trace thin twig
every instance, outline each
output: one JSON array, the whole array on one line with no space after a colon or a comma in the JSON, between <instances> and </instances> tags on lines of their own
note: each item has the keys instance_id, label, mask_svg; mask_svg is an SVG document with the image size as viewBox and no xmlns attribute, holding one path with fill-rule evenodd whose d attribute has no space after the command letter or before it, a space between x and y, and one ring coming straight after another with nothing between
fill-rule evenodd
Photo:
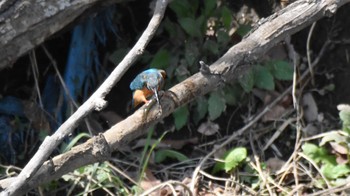
<instances>
[{"instance_id":1,"label":"thin twig","mask_svg":"<svg viewBox=\"0 0 350 196\"><path fill-rule=\"evenodd\" d=\"M313 23L309 31L307 39L307 46L306 44L307 52L307 57L309 69L311 77L312 85L315 85L314 74L313 69L311 65L312 65L311 56L310 44L312 35L315 27L316 26L316 22L313 22Z\"/></svg>"},{"instance_id":2,"label":"thin twig","mask_svg":"<svg viewBox=\"0 0 350 196\"><path fill-rule=\"evenodd\" d=\"M310 194L308 194L308 196L312 196L325 195L332 195L334 193L340 192L345 190L349 190L350 188L350 183L347 183L347 184L334 187L324 190Z\"/></svg>"},{"instance_id":3,"label":"thin twig","mask_svg":"<svg viewBox=\"0 0 350 196\"><path fill-rule=\"evenodd\" d=\"M300 153L296 153L300 156L305 159L313 165L314 167L319 173L322 177L326 184L328 188L332 188L331 187L330 183L324 175L321 170L315 162L303 153L299 152Z\"/></svg>"},{"instance_id":4,"label":"thin twig","mask_svg":"<svg viewBox=\"0 0 350 196\"><path fill-rule=\"evenodd\" d=\"M39 78L39 74L37 61L35 51L36 50L32 50L30 53L29 57L30 57L31 66L34 80L35 84L35 89L36 89L39 101L39 104L42 109L43 107L42 99L41 97L39 84L38 80Z\"/></svg>"},{"instance_id":5,"label":"thin twig","mask_svg":"<svg viewBox=\"0 0 350 196\"><path fill-rule=\"evenodd\" d=\"M296 123L296 139L294 147L293 158L292 157L293 162L292 163L293 169L293 173L295 181L295 187L299 187L299 179L297 167L298 164L297 163L298 159L295 152L301 145L301 126L301 121L302 115L300 111L300 107L298 107L296 107L296 116L297 114ZM296 103L299 106L299 98ZM310 69L310 75L312 69Z\"/></svg>"},{"instance_id":6,"label":"thin twig","mask_svg":"<svg viewBox=\"0 0 350 196\"><path fill-rule=\"evenodd\" d=\"M283 122L275 132L269 140L265 145L262 150L264 151L276 140L287 127L288 125L292 125L290 124L295 121L295 118L289 118L289 119Z\"/></svg>"},{"instance_id":7,"label":"thin twig","mask_svg":"<svg viewBox=\"0 0 350 196\"><path fill-rule=\"evenodd\" d=\"M252 139L252 131L250 131L249 138L250 144L253 152L253 156L255 161L255 165L253 161L250 161L250 165L257 171L260 177L260 178L263 182L263 187L265 186L267 189L269 193L269 195L273 195L272 189L271 188L268 182L267 183L267 178L268 178L264 172L262 170L260 165L261 165L259 158L256 151L254 143Z\"/></svg>"},{"instance_id":8,"label":"thin twig","mask_svg":"<svg viewBox=\"0 0 350 196\"><path fill-rule=\"evenodd\" d=\"M71 102L75 108L75 111L78 107L79 109L79 106L73 98L70 92L69 91L67 86L57 66L57 64L56 62L50 53L45 46L46 45L43 45L41 46L44 51L46 55L50 60L53 67L57 75L66 95ZM92 137L93 135L92 129L90 123L88 119L84 119L84 121L89 132Z\"/></svg>"},{"instance_id":9,"label":"thin twig","mask_svg":"<svg viewBox=\"0 0 350 196\"><path fill-rule=\"evenodd\" d=\"M68 88L57 66L57 64L56 62L50 53L45 46L46 45L43 45L41 46L44 51L46 55L50 60L53 67L57 75L62 86L65 93L69 99L73 104L77 109L79 107L77 103L76 103L68 89Z\"/></svg>"},{"instance_id":10,"label":"thin twig","mask_svg":"<svg viewBox=\"0 0 350 196\"><path fill-rule=\"evenodd\" d=\"M299 58L300 60L298 53L296 52L295 51L293 47L291 47L293 51L293 69L294 67L293 75L293 86L292 93L293 103L294 109L298 109L299 105L297 103L296 88L297 82L298 64Z\"/></svg>"},{"instance_id":11,"label":"thin twig","mask_svg":"<svg viewBox=\"0 0 350 196\"><path fill-rule=\"evenodd\" d=\"M139 184L124 172L109 162L108 161L106 162L108 166L118 173L122 176L129 180L129 181L135 185Z\"/></svg>"},{"instance_id":12,"label":"thin twig","mask_svg":"<svg viewBox=\"0 0 350 196\"><path fill-rule=\"evenodd\" d=\"M350 136L349 134L345 132L340 130L341 131L336 130L338 131L333 131L317 134L319 135L315 135L307 138L303 138L302 141L305 142L303 141L308 141L317 139L322 138L328 135L332 135L337 134L348 137Z\"/></svg>"},{"instance_id":13,"label":"thin twig","mask_svg":"<svg viewBox=\"0 0 350 196\"><path fill-rule=\"evenodd\" d=\"M301 125L300 118L301 120L300 109L299 105L298 100L296 100L295 101L295 107L297 115L297 131L296 140L293 153L290 157L290 158L281 169L280 171L284 170L284 174L281 176L286 176L292 165L293 169L293 173L295 180L295 185L297 188L299 184L299 180L297 172L297 166L296 162L297 162L299 158L298 155L298 150L300 147L302 143L301 136L301 132L300 127L301 129ZM326 40L326 41L323 45L320 52L314 61L310 64L310 68L313 68L305 71L301 77L299 81L304 80L306 77L310 72L318 63L325 53L330 43L331 43L330 40ZM293 89L295 90L296 83L293 83ZM282 181L283 177L279 180L279 185ZM290 165L289 165L292 161L293 163L294 164ZM283 168L288 168L288 170L287 170ZM296 99L296 95L295 98Z\"/></svg>"},{"instance_id":14,"label":"thin twig","mask_svg":"<svg viewBox=\"0 0 350 196\"><path fill-rule=\"evenodd\" d=\"M256 194L258 193L249 187L236 181L232 180L228 178L223 178L214 176L202 170L200 170L200 173L204 176L212 180L227 182L231 182L241 187L246 191L250 193L248 194L254 195L258 195Z\"/></svg>"}]
</instances>

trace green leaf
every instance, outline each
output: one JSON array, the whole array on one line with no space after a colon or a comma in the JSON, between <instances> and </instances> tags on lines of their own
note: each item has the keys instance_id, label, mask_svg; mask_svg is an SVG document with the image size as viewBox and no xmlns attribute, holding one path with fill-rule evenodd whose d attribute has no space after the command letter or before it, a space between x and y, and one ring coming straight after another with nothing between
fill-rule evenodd
<instances>
[{"instance_id":1,"label":"green leaf","mask_svg":"<svg viewBox=\"0 0 350 196\"><path fill-rule=\"evenodd\" d=\"M225 86L223 89L225 102L230 105L236 105L237 103L237 96L239 96L239 94L238 89L233 87L234 86Z\"/></svg>"},{"instance_id":2,"label":"green leaf","mask_svg":"<svg viewBox=\"0 0 350 196\"><path fill-rule=\"evenodd\" d=\"M224 6L225 7L222 7L221 15L222 19L222 21L226 29L229 30L231 26L231 23L233 19L232 13L230 9L228 7ZM248 32L250 30L249 28Z\"/></svg>"},{"instance_id":3,"label":"green leaf","mask_svg":"<svg viewBox=\"0 0 350 196\"><path fill-rule=\"evenodd\" d=\"M218 30L217 33L217 40L220 45L225 45L230 41L230 37L227 32L220 30Z\"/></svg>"},{"instance_id":4,"label":"green leaf","mask_svg":"<svg viewBox=\"0 0 350 196\"><path fill-rule=\"evenodd\" d=\"M163 49L160 49L155 55L150 64L150 67L160 69L166 69L168 67L170 60L170 55L168 51Z\"/></svg>"},{"instance_id":5,"label":"green leaf","mask_svg":"<svg viewBox=\"0 0 350 196\"><path fill-rule=\"evenodd\" d=\"M110 175L108 172L108 168L99 168L96 173L96 178L99 183L103 183L102 182L109 179Z\"/></svg>"},{"instance_id":6,"label":"green leaf","mask_svg":"<svg viewBox=\"0 0 350 196\"><path fill-rule=\"evenodd\" d=\"M245 92L248 93L252 91L254 84L254 77L253 70L251 69L249 70L244 74L242 75L238 78L239 83Z\"/></svg>"},{"instance_id":7,"label":"green leaf","mask_svg":"<svg viewBox=\"0 0 350 196\"><path fill-rule=\"evenodd\" d=\"M247 149L243 147L239 147L235 148L230 150L231 151L226 152L223 158L223 161L225 162L217 162L214 167L213 173L215 173L218 171L223 170L226 172L232 171L233 170L237 168L247 157Z\"/></svg>"},{"instance_id":8,"label":"green leaf","mask_svg":"<svg viewBox=\"0 0 350 196\"><path fill-rule=\"evenodd\" d=\"M317 163L332 164L336 164L335 156L329 155L329 154L325 148L316 146L315 144L309 143L305 143L302 147L303 153L309 157Z\"/></svg>"},{"instance_id":9,"label":"green leaf","mask_svg":"<svg viewBox=\"0 0 350 196\"><path fill-rule=\"evenodd\" d=\"M172 1L169 5L170 9L174 11L176 14L178 18L190 17L192 14L191 8L191 4L186 0L182 0L178 1Z\"/></svg>"},{"instance_id":10,"label":"green leaf","mask_svg":"<svg viewBox=\"0 0 350 196\"><path fill-rule=\"evenodd\" d=\"M349 165L344 164L338 165L332 165L328 164L321 168L322 173L324 174L326 178L331 179L335 179L346 176L350 173L350 170Z\"/></svg>"},{"instance_id":11,"label":"green leaf","mask_svg":"<svg viewBox=\"0 0 350 196\"><path fill-rule=\"evenodd\" d=\"M208 108L210 120L214 120L218 118L224 111L226 107L225 101L220 95L218 92L213 92L212 94L211 92L208 102Z\"/></svg>"},{"instance_id":12,"label":"green leaf","mask_svg":"<svg viewBox=\"0 0 350 196\"><path fill-rule=\"evenodd\" d=\"M203 98L205 97L199 97L201 98L197 99L196 109L194 115L194 120L195 124L196 124L205 117L208 111L208 103L207 99Z\"/></svg>"},{"instance_id":13,"label":"green leaf","mask_svg":"<svg viewBox=\"0 0 350 196\"><path fill-rule=\"evenodd\" d=\"M155 161L156 163L160 163L164 161L167 158L175 159L181 162L181 161L185 161L188 160L188 157L181 153L176 151L167 149L162 149L164 150L158 150L155 154Z\"/></svg>"},{"instance_id":14,"label":"green leaf","mask_svg":"<svg viewBox=\"0 0 350 196\"><path fill-rule=\"evenodd\" d=\"M254 79L254 85L259 88L267 90L274 90L275 86L273 77L271 73L267 68L260 65L258 65L253 69Z\"/></svg>"},{"instance_id":15,"label":"green leaf","mask_svg":"<svg viewBox=\"0 0 350 196\"><path fill-rule=\"evenodd\" d=\"M277 60L279 61L272 61L267 64L270 66L270 67L275 78L279 79L280 80L292 80L293 78L294 69L293 68L288 62L281 60Z\"/></svg>"},{"instance_id":16,"label":"green leaf","mask_svg":"<svg viewBox=\"0 0 350 196\"><path fill-rule=\"evenodd\" d=\"M169 35L169 39L175 40L173 39L179 39L177 38L182 35L178 35L182 33L179 32L183 32L182 28L176 23L172 22L168 17L166 19L165 17L163 24L166 31Z\"/></svg>"},{"instance_id":17,"label":"green leaf","mask_svg":"<svg viewBox=\"0 0 350 196\"><path fill-rule=\"evenodd\" d=\"M200 37L201 35L201 33L199 24L197 24L197 21L191 18L181 18L180 17L179 22L181 26L187 34L188 34L193 37Z\"/></svg>"},{"instance_id":18,"label":"green leaf","mask_svg":"<svg viewBox=\"0 0 350 196\"><path fill-rule=\"evenodd\" d=\"M242 147L238 147L228 152L228 154L224 157L225 165L225 171L227 172L234 169L247 158L247 152L246 148Z\"/></svg>"},{"instance_id":19,"label":"green leaf","mask_svg":"<svg viewBox=\"0 0 350 196\"><path fill-rule=\"evenodd\" d=\"M219 48L217 42L215 42L212 40L206 40L203 47L207 50L211 52L211 53L215 55L219 54Z\"/></svg>"},{"instance_id":20,"label":"green leaf","mask_svg":"<svg viewBox=\"0 0 350 196\"><path fill-rule=\"evenodd\" d=\"M342 125L343 123L342 129L348 133L350 133L350 105L345 104L341 104L337 106L337 107L340 112L339 111L339 116L342 122Z\"/></svg>"},{"instance_id":21,"label":"green leaf","mask_svg":"<svg viewBox=\"0 0 350 196\"><path fill-rule=\"evenodd\" d=\"M236 33L242 37L243 37L253 28L249 25L240 25L236 32Z\"/></svg>"},{"instance_id":22,"label":"green leaf","mask_svg":"<svg viewBox=\"0 0 350 196\"><path fill-rule=\"evenodd\" d=\"M183 106L183 107L178 108L173 114L176 129L179 130L185 126L188 120L189 112L187 106Z\"/></svg>"},{"instance_id":23,"label":"green leaf","mask_svg":"<svg viewBox=\"0 0 350 196\"><path fill-rule=\"evenodd\" d=\"M201 37L203 33L203 31L204 33L207 28L207 22L206 18L202 15L200 16L196 19L196 23L199 29L200 35Z\"/></svg>"},{"instance_id":24,"label":"green leaf","mask_svg":"<svg viewBox=\"0 0 350 196\"><path fill-rule=\"evenodd\" d=\"M197 46L194 42L190 41L186 43L185 48L185 58L188 65L191 66L196 62L199 55L198 47Z\"/></svg>"},{"instance_id":25,"label":"green leaf","mask_svg":"<svg viewBox=\"0 0 350 196\"><path fill-rule=\"evenodd\" d=\"M204 1L204 5L205 7L204 12L206 16L210 15L212 11L213 12L215 10L216 6L217 0L206 0Z\"/></svg>"}]
</instances>

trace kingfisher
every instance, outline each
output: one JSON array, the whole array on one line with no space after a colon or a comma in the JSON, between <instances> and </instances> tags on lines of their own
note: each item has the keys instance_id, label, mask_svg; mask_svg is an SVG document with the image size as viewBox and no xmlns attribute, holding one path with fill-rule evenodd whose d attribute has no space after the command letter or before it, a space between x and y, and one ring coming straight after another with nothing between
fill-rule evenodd
<instances>
[{"instance_id":1,"label":"kingfisher","mask_svg":"<svg viewBox=\"0 0 350 196\"><path fill-rule=\"evenodd\" d=\"M158 104L159 104L159 100L158 91L162 88L164 84L164 80L166 77L166 72L163 70L152 68L144 71L137 75L130 85L130 89L134 91L133 94L133 107L137 107L138 105L142 103L146 103L146 105L149 101L148 98L153 95L155 95Z\"/></svg>"}]
</instances>

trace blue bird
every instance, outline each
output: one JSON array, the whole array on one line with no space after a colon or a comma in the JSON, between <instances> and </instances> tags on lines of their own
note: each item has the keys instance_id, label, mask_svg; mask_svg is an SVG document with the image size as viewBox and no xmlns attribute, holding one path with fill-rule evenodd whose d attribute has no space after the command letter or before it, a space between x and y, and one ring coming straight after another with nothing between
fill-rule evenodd
<instances>
[{"instance_id":1,"label":"blue bird","mask_svg":"<svg viewBox=\"0 0 350 196\"><path fill-rule=\"evenodd\" d=\"M137 75L130 85L130 89L134 91L133 94L133 107L137 107L139 104L144 103L149 103L148 98L154 94L159 105L159 101L158 92L164 85L164 80L166 77L166 72L163 70L152 68L147 70L146 70Z\"/></svg>"}]
</instances>

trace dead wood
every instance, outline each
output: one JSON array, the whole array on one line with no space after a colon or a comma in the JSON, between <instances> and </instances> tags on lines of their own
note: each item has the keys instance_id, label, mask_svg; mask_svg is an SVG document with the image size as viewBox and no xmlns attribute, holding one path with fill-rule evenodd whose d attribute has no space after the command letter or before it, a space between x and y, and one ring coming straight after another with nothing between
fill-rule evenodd
<instances>
[{"instance_id":1,"label":"dead wood","mask_svg":"<svg viewBox=\"0 0 350 196\"><path fill-rule=\"evenodd\" d=\"M89 9L97 4L107 4L113 2L121 2L125 0L110 0L106 1L92 0L83 0L63 1L51 0L39 1L17 0L3 0L0 4L0 70L12 65L18 58L45 41L49 37L65 27L76 19Z\"/></svg>"}]
</instances>

